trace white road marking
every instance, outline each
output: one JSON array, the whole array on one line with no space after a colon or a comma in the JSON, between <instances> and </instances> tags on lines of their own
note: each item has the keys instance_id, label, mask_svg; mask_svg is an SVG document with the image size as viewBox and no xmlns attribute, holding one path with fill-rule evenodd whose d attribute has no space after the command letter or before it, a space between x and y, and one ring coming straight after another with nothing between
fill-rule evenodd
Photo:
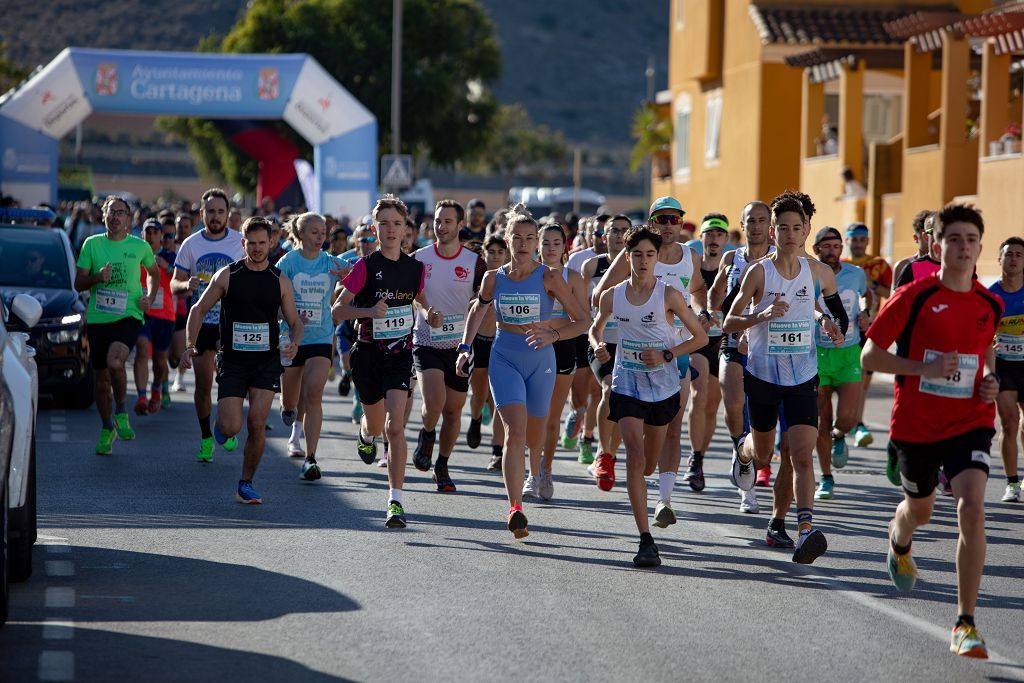
<instances>
[{"instance_id":1,"label":"white road marking","mask_svg":"<svg viewBox=\"0 0 1024 683\"><path fill-rule=\"evenodd\" d=\"M55 433L51 433L50 437L47 441L56 442L67 442L68 440L66 434Z\"/></svg>"},{"instance_id":2,"label":"white road marking","mask_svg":"<svg viewBox=\"0 0 1024 683\"><path fill-rule=\"evenodd\" d=\"M45 561L46 572L48 576L75 576L75 567L73 561L55 560Z\"/></svg>"},{"instance_id":3,"label":"white road marking","mask_svg":"<svg viewBox=\"0 0 1024 683\"><path fill-rule=\"evenodd\" d=\"M74 607L76 600L75 589L68 587L47 587L45 591L44 605L48 608L55 608Z\"/></svg>"},{"instance_id":4,"label":"white road marking","mask_svg":"<svg viewBox=\"0 0 1024 683\"><path fill-rule=\"evenodd\" d=\"M43 651L39 656L38 676L40 681L72 681L74 677L74 654L69 651Z\"/></svg>"},{"instance_id":5,"label":"white road marking","mask_svg":"<svg viewBox=\"0 0 1024 683\"><path fill-rule=\"evenodd\" d=\"M42 632L42 638L50 640L66 640L74 638L74 622L68 618L64 617L58 618L47 618L44 622Z\"/></svg>"},{"instance_id":6,"label":"white road marking","mask_svg":"<svg viewBox=\"0 0 1024 683\"><path fill-rule=\"evenodd\" d=\"M67 542L67 538L51 536L42 534L38 534L37 539L41 542L45 543L50 542Z\"/></svg>"}]
</instances>

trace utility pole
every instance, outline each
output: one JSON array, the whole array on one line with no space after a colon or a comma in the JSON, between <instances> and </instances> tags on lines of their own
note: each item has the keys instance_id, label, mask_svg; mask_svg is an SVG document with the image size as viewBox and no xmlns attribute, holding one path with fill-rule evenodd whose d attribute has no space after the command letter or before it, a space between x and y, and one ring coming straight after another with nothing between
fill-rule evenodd
<instances>
[{"instance_id":1,"label":"utility pole","mask_svg":"<svg viewBox=\"0 0 1024 683\"><path fill-rule=\"evenodd\" d=\"M653 55L649 55L645 71L646 81L646 99L645 106L653 106L655 97L654 88L655 64ZM652 185L653 159L649 154L644 167L643 189L645 201L645 205L651 203Z\"/></svg>"},{"instance_id":2,"label":"utility pole","mask_svg":"<svg viewBox=\"0 0 1024 683\"><path fill-rule=\"evenodd\" d=\"M402 75L401 66L402 44L402 0L393 0L392 62L391 116L391 126L392 154L397 155L401 154L401 83Z\"/></svg>"}]
</instances>

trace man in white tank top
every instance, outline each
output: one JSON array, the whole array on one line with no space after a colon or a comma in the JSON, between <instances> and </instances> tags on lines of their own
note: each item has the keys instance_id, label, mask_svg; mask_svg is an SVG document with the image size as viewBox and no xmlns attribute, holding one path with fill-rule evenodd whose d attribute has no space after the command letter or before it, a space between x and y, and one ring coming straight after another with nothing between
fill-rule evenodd
<instances>
[{"instance_id":1,"label":"man in white tank top","mask_svg":"<svg viewBox=\"0 0 1024 683\"><path fill-rule=\"evenodd\" d=\"M817 437L817 353L813 328L820 322L823 332L835 343L840 345L848 321L837 292L834 272L822 263L801 256L808 233L807 218L800 201L782 196L773 202L771 232L778 251L748 268L722 328L728 333L748 331L748 363L744 377L751 431L734 451L730 479L745 497L753 495L755 468L767 465L772 456L780 406L788 424L789 448L794 470L799 532L793 557L794 562L809 564L826 551L827 542L823 533L813 527L813 505L815 486L812 456ZM815 291L816 285L839 324L815 310Z\"/></svg>"}]
</instances>

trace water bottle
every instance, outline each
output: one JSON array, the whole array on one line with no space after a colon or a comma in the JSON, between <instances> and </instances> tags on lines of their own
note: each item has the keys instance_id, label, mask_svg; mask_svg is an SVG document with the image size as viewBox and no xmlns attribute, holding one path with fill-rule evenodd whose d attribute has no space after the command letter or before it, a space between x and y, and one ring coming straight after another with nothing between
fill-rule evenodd
<instances>
[{"instance_id":1,"label":"water bottle","mask_svg":"<svg viewBox=\"0 0 1024 683\"><path fill-rule=\"evenodd\" d=\"M291 344L289 336L287 332L282 331L279 338L279 342L280 362L283 367L289 367L292 363L292 359L286 356L284 352Z\"/></svg>"}]
</instances>

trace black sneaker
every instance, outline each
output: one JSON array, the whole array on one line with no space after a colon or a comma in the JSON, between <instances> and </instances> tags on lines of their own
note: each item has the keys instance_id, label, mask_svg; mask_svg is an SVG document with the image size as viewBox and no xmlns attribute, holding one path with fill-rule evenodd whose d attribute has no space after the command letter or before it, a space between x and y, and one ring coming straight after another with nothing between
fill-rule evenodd
<instances>
[{"instance_id":1,"label":"black sneaker","mask_svg":"<svg viewBox=\"0 0 1024 683\"><path fill-rule=\"evenodd\" d=\"M284 425L289 427L293 425L296 419L297 411L295 410L284 410L282 409L280 414L282 422Z\"/></svg>"},{"instance_id":2,"label":"black sneaker","mask_svg":"<svg viewBox=\"0 0 1024 683\"><path fill-rule=\"evenodd\" d=\"M371 439L370 443L365 442L362 438L361 429L357 436L357 447L359 456L365 464L372 464L376 461L377 451L375 440Z\"/></svg>"},{"instance_id":3,"label":"black sneaker","mask_svg":"<svg viewBox=\"0 0 1024 683\"><path fill-rule=\"evenodd\" d=\"M793 540L788 535L784 527L777 530L770 526L767 530L765 542L768 546L779 548L794 548L795 544Z\"/></svg>"},{"instance_id":4,"label":"black sneaker","mask_svg":"<svg viewBox=\"0 0 1024 683\"><path fill-rule=\"evenodd\" d=\"M702 491L705 487L705 480L701 463L696 463L694 458L691 455L688 461L688 468L682 477L682 481L688 484L693 491L697 492Z\"/></svg>"},{"instance_id":5,"label":"black sneaker","mask_svg":"<svg viewBox=\"0 0 1024 683\"><path fill-rule=\"evenodd\" d=\"M314 456L307 456L300 471L300 477L307 481L314 481L319 479L323 476L321 470Z\"/></svg>"},{"instance_id":6,"label":"black sneaker","mask_svg":"<svg viewBox=\"0 0 1024 683\"><path fill-rule=\"evenodd\" d=\"M416 448L413 457L413 464L419 470L425 472L430 471L433 462L432 457L432 452L436 437L436 431L432 431L428 432L422 428L420 429Z\"/></svg>"},{"instance_id":7,"label":"black sneaker","mask_svg":"<svg viewBox=\"0 0 1024 683\"><path fill-rule=\"evenodd\" d=\"M481 444L481 420L472 418L466 436L466 444L472 449L476 449Z\"/></svg>"},{"instance_id":8,"label":"black sneaker","mask_svg":"<svg viewBox=\"0 0 1024 683\"><path fill-rule=\"evenodd\" d=\"M406 528L406 523L404 516L404 510L401 504L392 500L388 505L385 524L386 528Z\"/></svg>"},{"instance_id":9,"label":"black sneaker","mask_svg":"<svg viewBox=\"0 0 1024 683\"><path fill-rule=\"evenodd\" d=\"M658 549L651 536L641 537L638 552L633 561L635 567L654 567L662 565Z\"/></svg>"},{"instance_id":10,"label":"black sneaker","mask_svg":"<svg viewBox=\"0 0 1024 683\"><path fill-rule=\"evenodd\" d=\"M809 532L804 532L799 534L798 542L793 557L794 562L802 564L811 564L817 558L825 553L827 549L827 542L824 534L817 529L813 529Z\"/></svg>"},{"instance_id":11,"label":"black sneaker","mask_svg":"<svg viewBox=\"0 0 1024 683\"><path fill-rule=\"evenodd\" d=\"M342 376L339 383L338 388L338 392L340 396L346 396L350 393L351 385L351 375L349 372L345 372Z\"/></svg>"},{"instance_id":12,"label":"black sneaker","mask_svg":"<svg viewBox=\"0 0 1024 683\"><path fill-rule=\"evenodd\" d=\"M449 474L448 469L446 464L442 464L440 457L434 469L433 481L436 483L438 492L456 492L456 487Z\"/></svg>"},{"instance_id":13,"label":"black sneaker","mask_svg":"<svg viewBox=\"0 0 1024 683\"><path fill-rule=\"evenodd\" d=\"M488 465L487 469L491 471L502 471L502 454L497 454L492 456L490 463Z\"/></svg>"}]
</instances>

